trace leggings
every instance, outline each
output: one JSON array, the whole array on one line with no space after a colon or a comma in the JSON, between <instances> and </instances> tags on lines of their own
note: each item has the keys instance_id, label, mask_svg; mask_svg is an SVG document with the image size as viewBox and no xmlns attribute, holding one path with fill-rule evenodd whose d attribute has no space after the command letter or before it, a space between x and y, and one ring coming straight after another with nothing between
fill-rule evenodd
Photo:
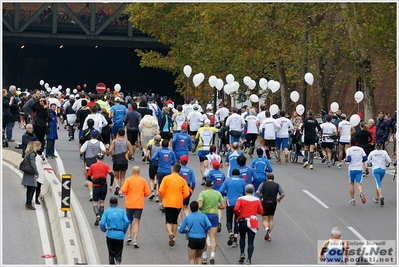
<instances>
[{"instance_id":1,"label":"leggings","mask_svg":"<svg viewBox=\"0 0 399 267\"><path fill-rule=\"evenodd\" d=\"M247 221L243 221L245 222L240 222L239 225L240 241L239 239L240 251L242 255L244 252L245 247L245 243L246 235L248 235L248 259L251 259L254 249L254 242L255 234L252 230L248 228L247 223Z\"/></svg>"},{"instance_id":2,"label":"leggings","mask_svg":"<svg viewBox=\"0 0 399 267\"><path fill-rule=\"evenodd\" d=\"M235 214L234 210L234 206L227 206L226 209L226 225L228 232L232 231L233 225L233 214L234 216L234 233L238 233L238 226L236 222L237 218L237 214Z\"/></svg>"},{"instance_id":3,"label":"leggings","mask_svg":"<svg viewBox=\"0 0 399 267\"><path fill-rule=\"evenodd\" d=\"M247 147L255 147L255 143L257 139L257 136L259 135L255 134L247 134Z\"/></svg>"},{"instance_id":4,"label":"leggings","mask_svg":"<svg viewBox=\"0 0 399 267\"><path fill-rule=\"evenodd\" d=\"M384 177L385 173L385 169L377 168L373 170L373 175L375 179L376 184L376 188L379 189L381 189L381 183Z\"/></svg>"},{"instance_id":5,"label":"leggings","mask_svg":"<svg viewBox=\"0 0 399 267\"><path fill-rule=\"evenodd\" d=\"M113 238L106 237L106 239L109 255L109 264L113 265L114 263L115 265L115 261L121 263L122 259L123 245L124 240L113 239Z\"/></svg>"}]
</instances>

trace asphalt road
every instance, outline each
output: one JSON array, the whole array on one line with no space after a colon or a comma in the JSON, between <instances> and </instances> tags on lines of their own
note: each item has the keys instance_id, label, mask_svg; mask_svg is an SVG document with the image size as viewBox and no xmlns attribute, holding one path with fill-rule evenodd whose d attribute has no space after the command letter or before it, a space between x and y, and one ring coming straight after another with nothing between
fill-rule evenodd
<instances>
[{"instance_id":1,"label":"asphalt road","mask_svg":"<svg viewBox=\"0 0 399 267\"><path fill-rule=\"evenodd\" d=\"M272 233L273 241L269 243L263 240L264 229L260 229L255 239L255 249L252 260L252 264L317 264L317 241L330 238L331 229L336 226L341 227L343 239L352 240L366 239L371 240L397 240L397 182L392 180L392 170L387 173L383 182L383 192L385 199L385 207L372 202L375 192L375 182L371 174L363 179L364 194L367 199L367 204L361 204L360 199L356 190L356 206L350 206L347 165L343 164L342 170L335 167L329 168L319 160L315 160L314 170L304 169L300 163L287 163L277 164L272 160L275 178L285 191L286 196L277 207L274 221L275 225ZM168 238L165 226L164 216L158 209L158 203L147 200L140 224L139 249L135 249L131 246L125 244L122 264L188 264L187 249L187 242L184 235L178 235L174 247L168 247ZM87 218L76 218L88 221L99 259L101 264L108 264L108 256L104 233L94 226L95 217L89 197L88 189L84 187L83 162L79 157L77 140L69 142L66 130L59 129L59 138L54 145L62 160L66 172L72 174L72 188L77 197L77 201L85 212ZM227 231L225 227L225 215L223 211L222 232L217 236L218 247L216 254L216 264L237 264L240 253L238 248L227 247ZM198 185L191 199L196 200L201 190L198 157L190 153L189 166L194 169ZM141 176L148 180L148 165L140 161L140 153L137 149L135 157L139 160L129 163L129 168L126 174L130 174L133 166L138 165L141 169ZM20 141L24 130L15 128L14 133L16 141ZM112 166L110 157L106 157L104 162ZM120 201L119 207L124 208L124 202ZM48 160L55 167L55 160ZM108 205L110 193L105 201ZM249 166L250 159L246 161Z\"/></svg>"}]
</instances>

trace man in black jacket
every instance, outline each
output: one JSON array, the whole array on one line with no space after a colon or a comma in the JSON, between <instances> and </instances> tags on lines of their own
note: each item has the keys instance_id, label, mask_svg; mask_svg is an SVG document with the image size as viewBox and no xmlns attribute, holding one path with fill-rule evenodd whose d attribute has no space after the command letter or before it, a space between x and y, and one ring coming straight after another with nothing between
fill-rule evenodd
<instances>
[{"instance_id":1,"label":"man in black jacket","mask_svg":"<svg viewBox=\"0 0 399 267\"><path fill-rule=\"evenodd\" d=\"M16 86L12 84L9 88L9 92L8 93L7 98L9 101L10 115L8 119L8 121L6 125L6 137L9 143L10 142L15 142L15 141L12 137L12 132L15 125L15 121L19 121L19 111L18 102L16 98Z\"/></svg>"},{"instance_id":2,"label":"man in black jacket","mask_svg":"<svg viewBox=\"0 0 399 267\"><path fill-rule=\"evenodd\" d=\"M22 157L26 156L25 155L25 151L27 146L30 141L39 141L39 140L35 134L33 133L33 129L34 129L32 124L27 124L26 127L26 131L22 136ZM44 159L44 156L41 151L38 151L38 154L42 156L42 159Z\"/></svg>"},{"instance_id":3,"label":"man in black jacket","mask_svg":"<svg viewBox=\"0 0 399 267\"><path fill-rule=\"evenodd\" d=\"M380 144L381 146L382 144L382 150L385 150L385 142L387 141L389 133L389 129L388 122L384 117L385 116L384 111L380 109L378 112L378 116L376 126L376 145Z\"/></svg>"},{"instance_id":4,"label":"man in black jacket","mask_svg":"<svg viewBox=\"0 0 399 267\"><path fill-rule=\"evenodd\" d=\"M27 123L31 123L33 124L34 122L29 121L32 120L32 114L33 112L32 107L38 103L40 98L41 94L40 90L37 89L32 92L32 96L25 104L22 109L25 113L25 115L27 118L26 124Z\"/></svg>"}]
</instances>

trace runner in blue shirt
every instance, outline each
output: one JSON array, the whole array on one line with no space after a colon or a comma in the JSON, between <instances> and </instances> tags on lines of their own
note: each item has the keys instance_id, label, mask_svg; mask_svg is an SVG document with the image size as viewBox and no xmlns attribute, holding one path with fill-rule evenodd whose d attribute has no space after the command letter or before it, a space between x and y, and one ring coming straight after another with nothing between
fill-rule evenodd
<instances>
[{"instance_id":1,"label":"runner in blue shirt","mask_svg":"<svg viewBox=\"0 0 399 267\"><path fill-rule=\"evenodd\" d=\"M244 155L240 155L237 159L237 162L239 166L238 168L240 172L240 177L243 178L246 183L246 185L248 184L252 184L258 180L258 179L257 175L253 169L245 165L246 163L246 158Z\"/></svg>"},{"instance_id":2,"label":"runner in blue shirt","mask_svg":"<svg viewBox=\"0 0 399 267\"><path fill-rule=\"evenodd\" d=\"M120 97L116 97L114 101L115 101L115 103L110 109L110 118L113 119L112 135L115 137L119 128L124 128L124 124L123 121L124 117L128 111L128 110L124 105L120 105L121 100Z\"/></svg>"},{"instance_id":3,"label":"runner in blue shirt","mask_svg":"<svg viewBox=\"0 0 399 267\"><path fill-rule=\"evenodd\" d=\"M228 177L231 177L232 175L232 170L233 170L239 167L239 166L237 163L237 157L241 155L245 155L240 151L239 150L239 144L238 142L234 142L232 145L232 151L228 152L227 156L226 154L225 166L229 166L228 173Z\"/></svg>"},{"instance_id":4,"label":"runner in blue shirt","mask_svg":"<svg viewBox=\"0 0 399 267\"><path fill-rule=\"evenodd\" d=\"M187 166L188 160L188 156L183 154L180 158L181 165L181 169L179 173L179 175L185 179L187 184L189 188L190 194L188 197L183 200L183 208L178 217L179 221L182 222L183 218L183 212L185 217L189 215L188 205L190 202L190 198L194 190L196 185L196 181L194 172L191 168ZM190 141L191 141L190 137L188 136Z\"/></svg>"},{"instance_id":5,"label":"runner in blue shirt","mask_svg":"<svg viewBox=\"0 0 399 267\"><path fill-rule=\"evenodd\" d=\"M256 152L257 152L258 158L254 159L251 163L250 167L254 170L258 178L256 181L253 181L253 184L256 191L262 182L266 180L266 175L267 173L271 173L273 170L270 161L264 157L264 152L262 148L258 148ZM256 193L253 195L257 196Z\"/></svg>"},{"instance_id":6,"label":"runner in blue shirt","mask_svg":"<svg viewBox=\"0 0 399 267\"><path fill-rule=\"evenodd\" d=\"M175 153L178 162L180 162L180 157L183 155L189 155L188 151L192 149L193 146L192 143L191 137L187 134L188 129L188 125L186 124L182 124L181 127L181 132L175 134L173 139L172 142L172 148Z\"/></svg>"}]
</instances>

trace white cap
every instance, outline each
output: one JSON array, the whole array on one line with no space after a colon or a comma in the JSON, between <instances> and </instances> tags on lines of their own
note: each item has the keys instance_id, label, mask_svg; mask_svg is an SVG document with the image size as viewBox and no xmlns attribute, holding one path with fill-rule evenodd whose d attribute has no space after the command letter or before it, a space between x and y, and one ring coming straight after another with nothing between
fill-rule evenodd
<instances>
[{"instance_id":1,"label":"white cap","mask_svg":"<svg viewBox=\"0 0 399 267\"><path fill-rule=\"evenodd\" d=\"M117 97L113 100L116 102L120 102L121 101L120 97Z\"/></svg>"},{"instance_id":2,"label":"white cap","mask_svg":"<svg viewBox=\"0 0 399 267\"><path fill-rule=\"evenodd\" d=\"M209 119L205 119L204 124L208 124L209 125L210 124L210 120Z\"/></svg>"},{"instance_id":3,"label":"white cap","mask_svg":"<svg viewBox=\"0 0 399 267\"><path fill-rule=\"evenodd\" d=\"M212 110L212 105L211 104L207 104L206 109L208 110Z\"/></svg>"},{"instance_id":4,"label":"white cap","mask_svg":"<svg viewBox=\"0 0 399 267\"><path fill-rule=\"evenodd\" d=\"M173 108L173 104L168 104L168 108Z\"/></svg>"}]
</instances>

